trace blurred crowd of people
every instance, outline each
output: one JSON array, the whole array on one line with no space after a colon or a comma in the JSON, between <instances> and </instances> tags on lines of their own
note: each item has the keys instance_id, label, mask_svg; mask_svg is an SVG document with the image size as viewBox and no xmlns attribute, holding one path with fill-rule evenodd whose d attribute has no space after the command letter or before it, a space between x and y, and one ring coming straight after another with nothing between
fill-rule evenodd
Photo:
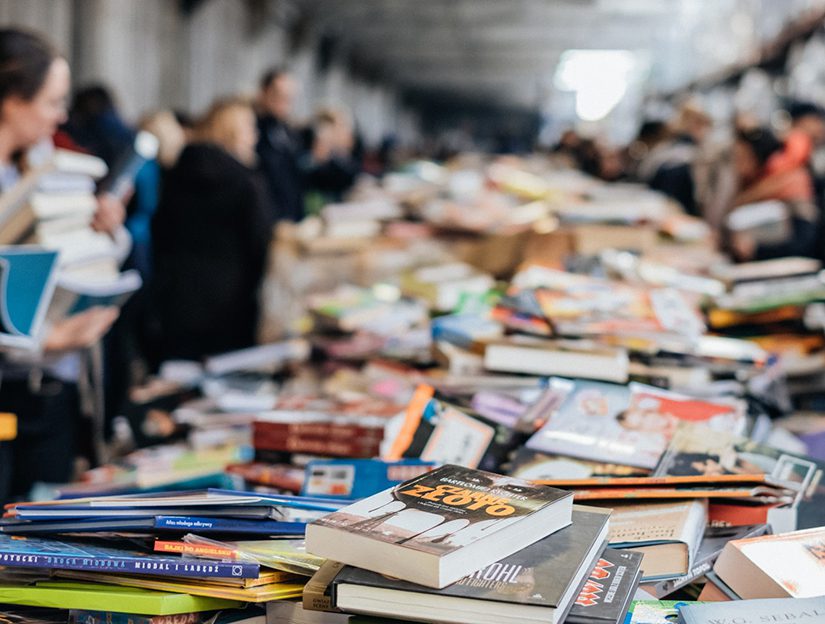
<instances>
[{"instance_id":1,"label":"blurred crowd of people","mask_svg":"<svg viewBox=\"0 0 825 624\"><path fill-rule=\"evenodd\" d=\"M582 171L605 180L642 183L671 197L689 214L703 218L719 238L721 244L740 261L775 258L796 255L823 259L824 254L822 215L825 208L825 175L815 170L813 156L825 143L825 110L811 103L797 102L787 105L781 129L762 125L748 114L738 114L728 127L720 128L695 100L686 100L669 121L647 121L642 124L634 141L624 148L612 148L594 139L581 136L572 130L565 132L552 150L553 154ZM768 245L759 243L746 233L733 233L725 227L726 218L737 208L768 201L782 202L786 210L789 225L785 239Z\"/></svg>"},{"instance_id":2,"label":"blurred crowd of people","mask_svg":"<svg viewBox=\"0 0 825 624\"><path fill-rule=\"evenodd\" d=\"M220 98L202 116L171 110L154 111L132 127L119 112L113 94L103 85L89 85L72 91L70 66L64 56L37 33L10 28L0 30L0 194L7 192L26 174L37 152L58 147L96 155L111 168L129 150L140 130L150 131L159 141L158 156L140 169L126 202L101 192L91 227L113 237L125 228L132 241L123 269L137 269L145 286L121 308L95 308L67 317L46 328L38 353L18 354L0 351L0 411L21 415L17 439L11 444L0 444L0 501L26 495L34 482L65 482L73 476L75 456L83 454L96 461L82 414L84 371L78 355L103 340L105 414L110 435L112 418L120 411L137 376L135 362L151 372L164 360L194 359L255 345L259 313L258 294L275 225L282 221L296 222L328 201L340 200L364 168L378 174L382 158L366 158L351 117L344 109L324 108L304 127L294 126L293 107L300 84L285 68L273 68L262 75L255 97Z\"/></svg>"}]
</instances>

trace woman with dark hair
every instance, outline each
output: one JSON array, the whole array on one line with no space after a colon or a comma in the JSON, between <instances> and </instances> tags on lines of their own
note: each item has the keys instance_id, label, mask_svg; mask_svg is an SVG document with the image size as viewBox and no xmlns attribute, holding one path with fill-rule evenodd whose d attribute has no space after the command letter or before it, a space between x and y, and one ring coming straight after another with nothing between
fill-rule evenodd
<instances>
[{"instance_id":1,"label":"woman with dark hair","mask_svg":"<svg viewBox=\"0 0 825 624\"><path fill-rule=\"evenodd\" d=\"M733 205L737 207L760 201L773 200L782 202L787 209L788 233L782 241L761 244L746 232L732 233L730 240L730 247L737 260L744 261L769 259L794 255L817 257L817 211L814 201L814 187L810 172L802 165L779 171L773 171L770 166L771 160L782 152L784 145L769 129L760 127L738 130L733 150L733 160L740 188Z\"/></svg>"},{"instance_id":2,"label":"woman with dark hair","mask_svg":"<svg viewBox=\"0 0 825 624\"><path fill-rule=\"evenodd\" d=\"M0 353L0 412L13 412L18 416L18 435L15 441L2 447L0 455L0 502L11 496L25 495L35 482L65 482L71 479L74 459L75 432L79 411L78 391L63 355L96 343L111 325L117 315L117 309L93 308L86 312L66 318L45 331L41 354ZM70 75L68 63L49 43L36 34L16 29L0 29L0 193L8 191L19 179L31 161L43 156L37 152L49 147L49 140L66 117L65 101L69 88ZM98 225L104 227L117 220L108 202L97 218Z\"/></svg>"}]
</instances>

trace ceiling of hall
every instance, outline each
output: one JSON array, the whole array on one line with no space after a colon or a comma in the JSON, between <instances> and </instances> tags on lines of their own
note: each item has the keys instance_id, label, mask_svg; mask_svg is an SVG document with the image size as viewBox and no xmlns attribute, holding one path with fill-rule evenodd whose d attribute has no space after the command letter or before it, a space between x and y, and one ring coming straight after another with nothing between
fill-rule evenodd
<instances>
[{"instance_id":1,"label":"ceiling of hall","mask_svg":"<svg viewBox=\"0 0 825 624\"><path fill-rule=\"evenodd\" d=\"M776 37L785 25L805 11L822 9L823 0L571 0L294 0L294 4L323 31L339 42L339 47L379 67L384 74L410 91L438 92L473 100L536 109L554 88L553 77L563 52L572 49L629 50L645 63L646 87L664 92L679 87L702 75L741 61L754 53L762 42Z\"/></svg>"}]
</instances>

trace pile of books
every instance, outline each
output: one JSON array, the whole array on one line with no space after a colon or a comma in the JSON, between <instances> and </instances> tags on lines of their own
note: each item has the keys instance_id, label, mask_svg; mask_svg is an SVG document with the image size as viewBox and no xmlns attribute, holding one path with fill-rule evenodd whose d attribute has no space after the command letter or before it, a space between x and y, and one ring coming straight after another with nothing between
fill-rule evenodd
<instances>
[{"instance_id":1,"label":"pile of books","mask_svg":"<svg viewBox=\"0 0 825 624\"><path fill-rule=\"evenodd\" d=\"M158 378L131 393L131 449L116 462L87 472L83 482L49 491L56 500L10 506L0 529L3 548L19 560L8 565L8 591L0 602L35 608L49 600L83 622L125 621L139 613L151 622L252 622L324 624L395 621L452 622L513 621L662 623L728 621L810 617L822 609L822 528L825 524L825 407L821 404L825 291L818 262L800 258L733 266L718 254L703 223L679 214L659 195L555 170L542 159L461 158L447 167L421 161L356 190L348 202L324 207L319 218L280 232L263 298L274 323L264 328L272 343L194 363L165 363Z\"/></svg>"}]
</instances>

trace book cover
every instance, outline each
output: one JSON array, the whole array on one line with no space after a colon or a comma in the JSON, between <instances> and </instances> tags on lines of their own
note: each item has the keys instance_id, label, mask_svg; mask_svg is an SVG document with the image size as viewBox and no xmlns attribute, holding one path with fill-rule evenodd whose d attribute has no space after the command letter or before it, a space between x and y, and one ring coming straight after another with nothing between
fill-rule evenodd
<instances>
[{"instance_id":1,"label":"book cover","mask_svg":"<svg viewBox=\"0 0 825 624\"><path fill-rule=\"evenodd\" d=\"M825 597L801 599L767 599L727 602L697 603L684 606L680 611L684 624L716 624L722 622L774 622L801 621L814 623L825 623Z\"/></svg>"},{"instance_id":2,"label":"book cover","mask_svg":"<svg viewBox=\"0 0 825 624\"><path fill-rule=\"evenodd\" d=\"M680 614L680 610L691 603L687 601L633 601L626 620L626 624L672 624L679 621Z\"/></svg>"},{"instance_id":3,"label":"book cover","mask_svg":"<svg viewBox=\"0 0 825 624\"><path fill-rule=\"evenodd\" d=\"M58 253L34 246L0 247L0 344L8 347L31 348L36 344L43 321L54 290L58 257Z\"/></svg>"},{"instance_id":4,"label":"book cover","mask_svg":"<svg viewBox=\"0 0 825 624\"><path fill-rule=\"evenodd\" d=\"M260 565L240 562L207 561L155 556L143 552L100 546L88 543L31 537L23 538L0 534L0 565L10 567L44 568L78 570L116 571L125 573L195 577L224 577L253 578L259 575Z\"/></svg>"},{"instance_id":5,"label":"book cover","mask_svg":"<svg viewBox=\"0 0 825 624\"><path fill-rule=\"evenodd\" d=\"M641 575L642 554L606 548L597 562L580 592L565 622L569 624L586 624L607 623L612 624L622 622L638 585Z\"/></svg>"},{"instance_id":6,"label":"book cover","mask_svg":"<svg viewBox=\"0 0 825 624\"><path fill-rule=\"evenodd\" d=\"M81 610L75 609L70 612L70 621L76 624L200 624L207 621L207 615L200 613L195 613L159 616L147 616L106 611Z\"/></svg>"},{"instance_id":7,"label":"book cover","mask_svg":"<svg viewBox=\"0 0 825 624\"><path fill-rule=\"evenodd\" d=\"M145 576L136 576L105 573L73 572L71 577L80 580L95 582L102 582L122 587L136 588L148 590L183 594L208 598L249 602L259 602L300 597L304 584L292 582L280 582L250 587L235 587L206 583L199 579L187 579Z\"/></svg>"},{"instance_id":8,"label":"book cover","mask_svg":"<svg viewBox=\"0 0 825 624\"><path fill-rule=\"evenodd\" d=\"M155 591L136 588L126 588L102 584L66 581L41 581L32 586L10 585L0 585L0 604L8 604L51 607L57 604L66 609L113 611L124 613L137 613L147 615L169 615L239 607L243 605L241 601L176 593Z\"/></svg>"},{"instance_id":9,"label":"book cover","mask_svg":"<svg viewBox=\"0 0 825 624\"><path fill-rule=\"evenodd\" d=\"M565 455L603 463L625 464L645 468L652 468L659 456L659 440L646 436L643 432L633 431L622 427L617 416L629 408L631 392L627 386L593 381L576 380L574 389L559 409L542 428L527 441L526 448L539 452L554 455Z\"/></svg>"},{"instance_id":10,"label":"book cover","mask_svg":"<svg viewBox=\"0 0 825 624\"><path fill-rule=\"evenodd\" d=\"M825 527L728 542L716 563L715 571L730 587L744 598L777 597L807 598L825 596Z\"/></svg>"},{"instance_id":11,"label":"book cover","mask_svg":"<svg viewBox=\"0 0 825 624\"><path fill-rule=\"evenodd\" d=\"M573 524L496 563L491 564L445 588L435 590L358 568L347 566L337 574L333 582L333 598L341 584L363 585L406 592L422 593L487 601L506 602L556 608L568 598L572 588L578 589L581 579L576 579L576 572L584 562L592 560L594 547L600 549L609 519L609 512L577 506L573 512Z\"/></svg>"},{"instance_id":12,"label":"book cover","mask_svg":"<svg viewBox=\"0 0 825 624\"><path fill-rule=\"evenodd\" d=\"M569 455L595 461L630 465L645 469L654 469L680 424L684 422L700 422L716 431L739 434L743 431L746 421L742 405L734 402L713 402L700 400L635 383L625 386L578 380L571 395L558 411L527 443L528 448L542 452Z\"/></svg>"},{"instance_id":13,"label":"book cover","mask_svg":"<svg viewBox=\"0 0 825 624\"><path fill-rule=\"evenodd\" d=\"M345 534L349 533L439 556L454 552L526 517L547 506L570 497L570 493L534 485L521 480L453 465L447 465L426 474L351 505L322 518L311 525L343 529Z\"/></svg>"},{"instance_id":14,"label":"book cover","mask_svg":"<svg viewBox=\"0 0 825 624\"><path fill-rule=\"evenodd\" d=\"M825 525L825 487L822 483L824 464L816 459L781 451L729 433L710 430L694 423L681 425L655 470L653 476L738 475L749 479L754 476L763 476L766 483L794 491L795 497L790 509L795 511L796 528L803 529Z\"/></svg>"},{"instance_id":15,"label":"book cover","mask_svg":"<svg viewBox=\"0 0 825 624\"><path fill-rule=\"evenodd\" d=\"M673 579L661 581L653 585L646 586L646 588L660 598L664 598L675 591L697 580L712 570L714 563L721 553L726 544L730 541L744 539L761 536L770 530L770 526L765 524L738 527L708 527L700 544L690 570L686 575Z\"/></svg>"}]
</instances>

